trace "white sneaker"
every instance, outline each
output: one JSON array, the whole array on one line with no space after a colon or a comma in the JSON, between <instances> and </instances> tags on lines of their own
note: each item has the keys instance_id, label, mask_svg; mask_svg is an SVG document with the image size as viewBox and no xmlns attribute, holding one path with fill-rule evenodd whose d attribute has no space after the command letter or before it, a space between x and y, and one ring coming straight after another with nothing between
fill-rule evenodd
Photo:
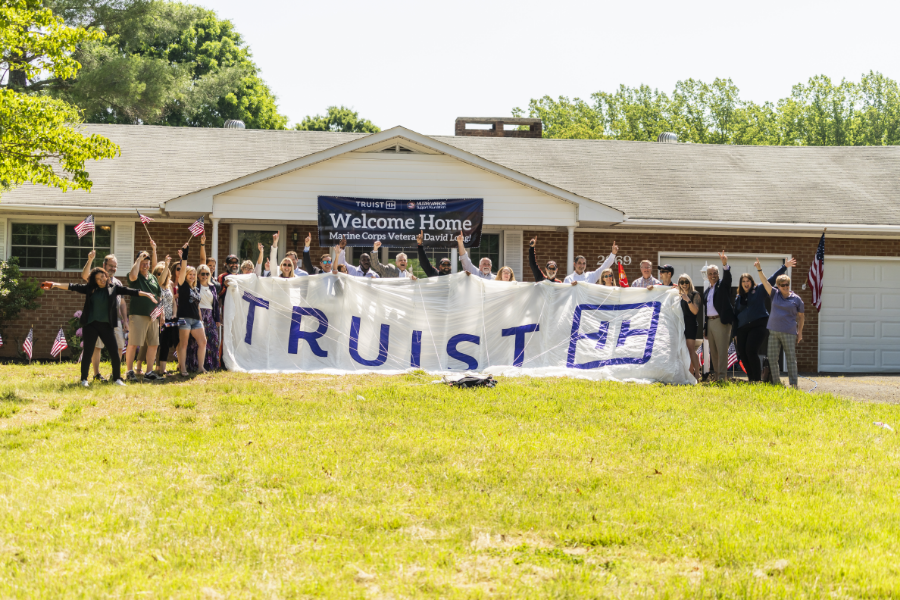
<instances>
[{"instance_id":1,"label":"white sneaker","mask_svg":"<svg viewBox=\"0 0 900 600\"><path fill-rule=\"evenodd\" d=\"M114 385L121 386L126 386L125 382L121 379L119 379L114 382Z\"/></svg>"},{"instance_id":2,"label":"white sneaker","mask_svg":"<svg viewBox=\"0 0 900 600\"><path fill-rule=\"evenodd\" d=\"M80 383L81 386L87 388L91 385L90 384L88 380L82 380Z\"/></svg>"}]
</instances>

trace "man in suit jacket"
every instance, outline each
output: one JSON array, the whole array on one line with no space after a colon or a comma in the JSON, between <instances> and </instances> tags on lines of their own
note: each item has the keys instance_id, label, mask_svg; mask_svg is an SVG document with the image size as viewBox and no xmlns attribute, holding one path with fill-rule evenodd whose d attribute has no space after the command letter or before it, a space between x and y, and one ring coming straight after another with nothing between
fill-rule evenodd
<instances>
[{"instance_id":1,"label":"man in suit jacket","mask_svg":"<svg viewBox=\"0 0 900 600\"><path fill-rule=\"evenodd\" d=\"M712 367L716 374L716 378L723 381L727 380L728 349L730 344L732 325L735 317L732 303L733 295L731 291L732 277L725 253L723 250L719 255L722 262L724 272L720 278L720 270L718 266L712 265L707 268L707 276L709 285L703 293L702 298L705 315L704 333L709 342L709 348ZM716 380L711 375L711 380Z\"/></svg>"}]
</instances>

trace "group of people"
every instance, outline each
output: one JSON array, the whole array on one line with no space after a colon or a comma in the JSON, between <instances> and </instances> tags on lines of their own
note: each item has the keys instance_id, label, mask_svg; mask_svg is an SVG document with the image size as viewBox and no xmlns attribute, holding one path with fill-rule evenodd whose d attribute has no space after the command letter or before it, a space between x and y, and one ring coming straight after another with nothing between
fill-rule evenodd
<instances>
[{"instance_id":1,"label":"group of people","mask_svg":"<svg viewBox=\"0 0 900 600\"><path fill-rule=\"evenodd\" d=\"M277 261L279 234L275 233L267 260L262 242L256 263L228 254L222 273L215 279L215 259L206 257L205 236L201 236L198 268L188 265L190 242L178 250L179 260L173 264L170 256L157 262L156 243L150 239L151 252L140 251L124 282L113 276L118 264L115 255L106 256L101 267L92 268L96 253L91 251L82 273L85 284L42 283L44 289L63 289L86 295L80 318L82 336L81 385L87 387L91 365L95 381L104 381L99 371L100 351L105 345L110 351L113 382L122 386L120 355L124 348L127 369L124 380L162 380L167 376L166 367L173 352L178 358L180 376L220 369L221 351L219 339L229 275L254 273L261 277L288 278L336 272L367 278L415 278L405 253L397 254L394 264L383 264L378 257L381 242L375 242L372 254L361 254L358 267L347 262L343 237L332 254L323 254L315 267L310 258L311 235L307 234L302 260L293 250ZM659 279L652 276L652 261L640 262L641 276L629 284L633 288L672 287L678 291L685 324L684 332L691 360L690 372L700 381L703 373L696 349L708 339L712 380L728 380L728 348L734 340L737 353L751 383L763 380L762 353L772 358L771 381L780 383L776 357L785 352L790 385L797 387L796 344L802 341L804 304L790 289L790 278L784 273L797 262L792 258L767 279L757 259L755 264L760 284L748 273L741 274L736 295L731 292L732 274L724 251L719 253L723 268L713 265L707 267L708 286L699 293L688 274L681 274L673 284L674 270L670 265L659 266ZM536 261L536 237L530 241L529 262L535 280L575 284L580 282L617 287L617 278L613 268L619 249L614 241L610 253L590 272L584 255L575 257L573 272L560 281L558 263L549 259L542 270ZM457 237L460 261L466 274L489 280L515 282L514 269L504 265L494 274L491 258L482 257L476 268L466 250L462 233ZM435 268L424 251L422 232L417 237L418 263L427 278L451 275L451 260L443 257ZM133 297L128 307L122 300L123 296ZM147 375L142 374L142 364L147 363ZM761 351L767 339L766 353Z\"/></svg>"},{"instance_id":2,"label":"group of people","mask_svg":"<svg viewBox=\"0 0 900 600\"><path fill-rule=\"evenodd\" d=\"M689 274L681 274L673 285L674 269L671 265L663 265L658 268L659 279L652 276L652 262L644 259L640 264L641 276L630 283L630 287L650 289L656 286L673 287L679 292L685 327L684 332L691 360L690 372L700 381L703 375L697 351L704 340L708 340L711 366L709 380L728 380L729 349L732 342L750 383L764 380L762 356L769 358L770 369L764 378L780 385L779 355L784 352L790 386L798 387L796 348L801 341L804 324L804 304L801 298L791 290L791 279L785 272L796 265L796 259L790 258L772 275L766 279L758 259L754 263L760 283L749 273L741 274L736 295L732 293L732 274L723 250L719 255L722 265L708 265L706 273L709 285L701 292L696 290ZM585 256L575 257L575 271L562 281L557 278L558 266L554 260L548 260L543 270L538 267L535 251L537 237L530 241L529 262L536 282L546 280L562 283L576 283L580 281L617 287L617 279L611 265L615 264L618 247L613 243L612 252L595 271L587 272Z\"/></svg>"}]
</instances>

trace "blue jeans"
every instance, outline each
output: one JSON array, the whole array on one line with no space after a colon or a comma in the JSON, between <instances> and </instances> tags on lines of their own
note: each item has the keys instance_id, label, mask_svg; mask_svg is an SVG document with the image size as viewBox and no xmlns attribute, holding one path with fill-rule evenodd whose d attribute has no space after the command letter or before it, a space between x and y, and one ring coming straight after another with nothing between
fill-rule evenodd
<instances>
[{"instance_id":1,"label":"blue jeans","mask_svg":"<svg viewBox=\"0 0 900 600\"><path fill-rule=\"evenodd\" d=\"M202 320L198 319L188 318L183 318L184 324L179 324L179 330L190 330L203 329L203 325Z\"/></svg>"}]
</instances>

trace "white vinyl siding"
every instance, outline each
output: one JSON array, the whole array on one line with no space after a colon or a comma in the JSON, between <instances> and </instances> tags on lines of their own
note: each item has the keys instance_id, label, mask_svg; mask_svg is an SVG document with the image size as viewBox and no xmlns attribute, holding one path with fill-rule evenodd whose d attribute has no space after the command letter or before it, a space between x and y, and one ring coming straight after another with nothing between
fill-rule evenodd
<instances>
[{"instance_id":1,"label":"white vinyl siding","mask_svg":"<svg viewBox=\"0 0 900 600\"><path fill-rule=\"evenodd\" d=\"M430 199L457 198L484 198L484 225L547 226L567 226L575 224L576 206L533 189L444 155L380 153L351 153L236 190L216 196L214 202L214 217L227 219L246 218L251 215L256 219L317 221L317 199L319 195L345 196L367 198Z\"/></svg>"},{"instance_id":2,"label":"white vinyl siding","mask_svg":"<svg viewBox=\"0 0 900 600\"><path fill-rule=\"evenodd\" d=\"M134 255L135 221L117 221L114 230L113 254L117 257L117 273L125 273L130 269L136 258Z\"/></svg>"},{"instance_id":3,"label":"white vinyl siding","mask_svg":"<svg viewBox=\"0 0 900 600\"><path fill-rule=\"evenodd\" d=\"M819 372L900 372L900 259L886 260L869 259L831 258L826 255L823 282L822 308L819 314ZM806 306L807 312L816 310L811 306Z\"/></svg>"},{"instance_id":4,"label":"white vinyl siding","mask_svg":"<svg viewBox=\"0 0 900 600\"><path fill-rule=\"evenodd\" d=\"M504 231L503 252L504 257L503 264L497 266L497 272L501 266L507 266L512 268L517 281L523 281L523 231L519 230L508 230Z\"/></svg>"}]
</instances>

